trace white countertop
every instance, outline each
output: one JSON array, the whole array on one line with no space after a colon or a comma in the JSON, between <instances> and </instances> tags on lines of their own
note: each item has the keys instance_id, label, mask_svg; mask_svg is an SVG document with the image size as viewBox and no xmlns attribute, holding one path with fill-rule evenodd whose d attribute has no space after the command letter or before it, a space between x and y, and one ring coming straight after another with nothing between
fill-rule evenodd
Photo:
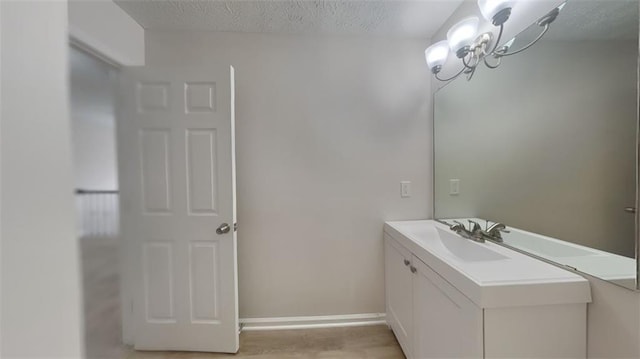
<instances>
[{"instance_id":1,"label":"white countertop","mask_svg":"<svg viewBox=\"0 0 640 359\"><path fill-rule=\"evenodd\" d=\"M418 258L464 294L481 308L493 308L515 306L575 303L584 303L591 302L591 296L589 282L579 275L490 242L479 243L461 237L449 230L447 226L432 220L385 222L384 231L405 247Z\"/></svg>"}]
</instances>

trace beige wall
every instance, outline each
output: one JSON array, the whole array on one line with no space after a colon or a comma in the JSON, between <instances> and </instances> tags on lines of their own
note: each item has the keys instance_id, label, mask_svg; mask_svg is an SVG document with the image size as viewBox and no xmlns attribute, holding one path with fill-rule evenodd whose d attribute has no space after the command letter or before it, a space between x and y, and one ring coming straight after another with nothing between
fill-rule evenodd
<instances>
[{"instance_id":1,"label":"beige wall","mask_svg":"<svg viewBox=\"0 0 640 359\"><path fill-rule=\"evenodd\" d=\"M519 228L630 257L635 257L634 216L622 210L635 203L635 152L637 117L636 80L635 75L637 50L634 41L543 41L523 54L505 59L500 68L494 71L481 67L471 82L460 79L451 83L436 94L435 216L440 218L463 217L486 218ZM460 179L461 192L456 196L449 195L449 179Z\"/></svg>"},{"instance_id":2,"label":"beige wall","mask_svg":"<svg viewBox=\"0 0 640 359\"><path fill-rule=\"evenodd\" d=\"M1 283L1 358L82 358L82 331L79 268L79 257L74 226L68 95L68 72L67 1L1 1L0 5L2 113L0 144L1 182L1 214L0 235L2 240L0 261Z\"/></svg>"},{"instance_id":3,"label":"beige wall","mask_svg":"<svg viewBox=\"0 0 640 359\"><path fill-rule=\"evenodd\" d=\"M232 64L236 71L236 92L239 276L240 318L374 313L384 311L384 290L382 225L385 220L431 218L431 171L430 80L423 53L428 41L371 38L161 31L146 31L147 65ZM412 181L412 198L400 199L401 180Z\"/></svg>"}]
</instances>

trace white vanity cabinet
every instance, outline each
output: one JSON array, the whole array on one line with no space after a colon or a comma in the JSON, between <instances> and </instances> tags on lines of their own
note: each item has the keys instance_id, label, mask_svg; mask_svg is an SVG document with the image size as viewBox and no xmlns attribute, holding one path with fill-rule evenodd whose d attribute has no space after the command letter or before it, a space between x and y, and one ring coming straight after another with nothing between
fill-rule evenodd
<instances>
[{"instance_id":1,"label":"white vanity cabinet","mask_svg":"<svg viewBox=\"0 0 640 359\"><path fill-rule=\"evenodd\" d=\"M413 309L414 315L413 358L483 358L483 315L482 310L421 261L414 257L411 266L416 269L413 278Z\"/></svg>"},{"instance_id":2,"label":"white vanity cabinet","mask_svg":"<svg viewBox=\"0 0 640 359\"><path fill-rule=\"evenodd\" d=\"M405 353L413 351L411 348L413 332L413 323L412 296L407 294L412 292L412 286L413 276L410 270L411 260L411 253L395 241L391 240L385 240L385 272L386 294L386 312L387 321L393 329L397 339Z\"/></svg>"},{"instance_id":3,"label":"white vanity cabinet","mask_svg":"<svg viewBox=\"0 0 640 359\"><path fill-rule=\"evenodd\" d=\"M407 358L481 358L483 349L482 342L482 311L463 295L391 237L385 235L385 265L387 322L393 330Z\"/></svg>"},{"instance_id":4,"label":"white vanity cabinet","mask_svg":"<svg viewBox=\"0 0 640 359\"><path fill-rule=\"evenodd\" d=\"M387 321L408 359L450 358L586 358L586 303L591 301L588 281L575 274L496 245L473 243L447 236L433 221L407 221L421 226L405 226L403 222L388 222L385 226L385 280Z\"/></svg>"}]
</instances>

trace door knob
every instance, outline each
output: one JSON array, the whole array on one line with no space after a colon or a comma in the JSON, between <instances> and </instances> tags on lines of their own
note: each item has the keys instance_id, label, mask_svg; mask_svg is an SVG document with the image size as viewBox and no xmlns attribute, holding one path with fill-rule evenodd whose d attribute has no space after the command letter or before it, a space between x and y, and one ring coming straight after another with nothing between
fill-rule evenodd
<instances>
[{"instance_id":1,"label":"door knob","mask_svg":"<svg viewBox=\"0 0 640 359\"><path fill-rule=\"evenodd\" d=\"M227 233L230 231L231 227L227 223L223 223L216 229L216 233L220 235L223 234Z\"/></svg>"},{"instance_id":2,"label":"door knob","mask_svg":"<svg viewBox=\"0 0 640 359\"><path fill-rule=\"evenodd\" d=\"M636 208L634 207L626 207L624 208L625 212L632 213L636 213Z\"/></svg>"}]
</instances>

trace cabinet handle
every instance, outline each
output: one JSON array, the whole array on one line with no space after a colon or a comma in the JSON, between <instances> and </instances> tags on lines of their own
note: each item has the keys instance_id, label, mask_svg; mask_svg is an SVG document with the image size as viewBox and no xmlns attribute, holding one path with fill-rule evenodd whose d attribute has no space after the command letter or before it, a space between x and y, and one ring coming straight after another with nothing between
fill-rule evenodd
<instances>
[{"instance_id":1,"label":"cabinet handle","mask_svg":"<svg viewBox=\"0 0 640 359\"><path fill-rule=\"evenodd\" d=\"M405 266L409 266L410 262L409 260L405 259L404 260L404 264Z\"/></svg>"},{"instance_id":2,"label":"cabinet handle","mask_svg":"<svg viewBox=\"0 0 640 359\"><path fill-rule=\"evenodd\" d=\"M417 271L416 267L412 266L410 266L410 269L412 273L416 273Z\"/></svg>"}]
</instances>

